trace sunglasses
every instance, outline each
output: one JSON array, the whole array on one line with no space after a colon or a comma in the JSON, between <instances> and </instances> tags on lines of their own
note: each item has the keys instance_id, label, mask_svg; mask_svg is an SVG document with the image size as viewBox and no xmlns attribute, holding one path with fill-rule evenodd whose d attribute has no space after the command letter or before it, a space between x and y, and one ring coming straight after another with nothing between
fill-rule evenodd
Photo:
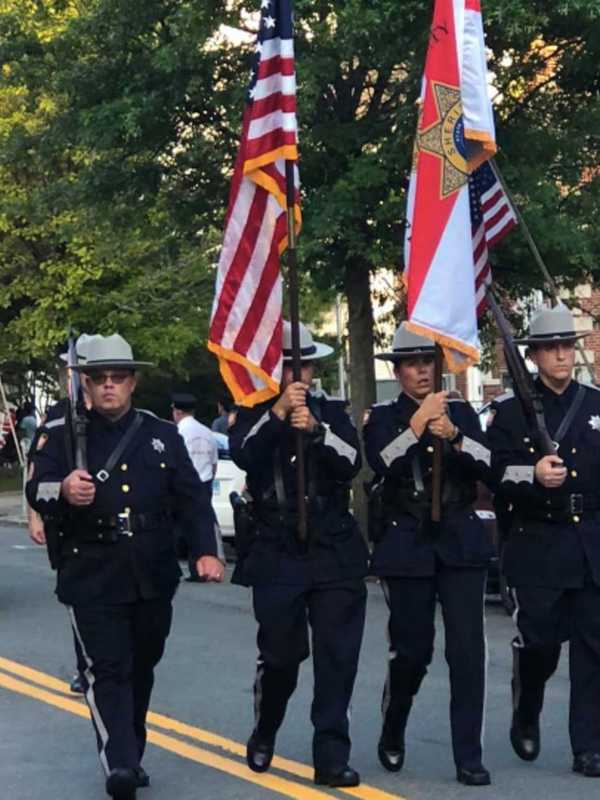
<instances>
[{"instance_id":1,"label":"sunglasses","mask_svg":"<svg viewBox=\"0 0 600 800\"><path fill-rule=\"evenodd\" d=\"M133 371L121 371L117 372L86 373L88 377L95 386L100 386L106 383L110 380L113 384L119 385L124 383L128 377L133 375Z\"/></svg>"}]
</instances>

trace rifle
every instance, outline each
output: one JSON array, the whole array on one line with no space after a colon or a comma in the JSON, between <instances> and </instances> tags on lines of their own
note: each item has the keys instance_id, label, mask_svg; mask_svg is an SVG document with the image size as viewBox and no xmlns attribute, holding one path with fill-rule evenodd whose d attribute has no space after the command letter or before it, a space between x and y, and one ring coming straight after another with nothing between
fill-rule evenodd
<instances>
[{"instance_id":1,"label":"rifle","mask_svg":"<svg viewBox=\"0 0 600 800\"><path fill-rule=\"evenodd\" d=\"M514 393L520 403L527 426L541 456L556 455L556 447L549 434L546 425L541 396L536 387L532 376L528 369L514 341L513 334L509 324L491 290L488 288L486 295L489 307L493 314L503 341L506 363L513 382Z\"/></svg>"},{"instance_id":2,"label":"rifle","mask_svg":"<svg viewBox=\"0 0 600 800\"><path fill-rule=\"evenodd\" d=\"M78 364L75 338L71 335L68 341L68 410L69 424L74 451L75 467L79 469L87 469L87 420L85 401L79 371L75 368Z\"/></svg>"}]
</instances>

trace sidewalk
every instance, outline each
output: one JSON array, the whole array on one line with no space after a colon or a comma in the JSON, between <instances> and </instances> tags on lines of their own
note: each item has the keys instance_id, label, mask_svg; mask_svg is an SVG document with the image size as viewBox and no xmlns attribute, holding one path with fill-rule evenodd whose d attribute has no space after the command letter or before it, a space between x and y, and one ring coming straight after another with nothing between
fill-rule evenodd
<instances>
[{"instance_id":1,"label":"sidewalk","mask_svg":"<svg viewBox=\"0 0 600 800\"><path fill-rule=\"evenodd\" d=\"M0 492L0 524L5 523L17 524L22 525L26 525L26 519L23 512L23 500L21 492Z\"/></svg>"}]
</instances>

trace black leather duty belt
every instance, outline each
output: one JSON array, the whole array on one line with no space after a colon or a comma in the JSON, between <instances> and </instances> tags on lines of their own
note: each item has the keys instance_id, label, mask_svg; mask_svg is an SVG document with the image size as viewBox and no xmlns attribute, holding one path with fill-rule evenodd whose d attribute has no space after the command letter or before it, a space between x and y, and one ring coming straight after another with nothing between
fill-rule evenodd
<instances>
[{"instance_id":1,"label":"black leather duty belt","mask_svg":"<svg viewBox=\"0 0 600 800\"><path fill-rule=\"evenodd\" d=\"M124 513L108 515L97 515L86 518L77 531L76 538L81 541L95 542L100 541L115 542L121 536L131 537L148 529L170 522L172 516L167 512L154 512L152 513Z\"/></svg>"},{"instance_id":2,"label":"black leather duty belt","mask_svg":"<svg viewBox=\"0 0 600 800\"><path fill-rule=\"evenodd\" d=\"M522 519L526 520L556 522L572 521L579 522L577 518L589 512L600 510L600 497L589 494L573 493L562 497L559 501L547 501L545 505L537 508L519 508L518 512Z\"/></svg>"}]
</instances>

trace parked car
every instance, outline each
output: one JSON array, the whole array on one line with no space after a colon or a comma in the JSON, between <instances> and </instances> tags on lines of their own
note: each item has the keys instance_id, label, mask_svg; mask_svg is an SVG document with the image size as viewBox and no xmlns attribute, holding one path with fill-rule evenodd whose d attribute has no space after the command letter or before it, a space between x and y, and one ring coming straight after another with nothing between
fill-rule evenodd
<instances>
[{"instance_id":1,"label":"parked car","mask_svg":"<svg viewBox=\"0 0 600 800\"><path fill-rule=\"evenodd\" d=\"M232 491L241 494L245 487L246 475L231 459L229 451L229 442L226 434L214 433L217 440L219 457L216 474L213 483L213 507L219 523L224 541L229 544L233 544L234 531L233 522L233 510L229 498Z\"/></svg>"}]
</instances>

